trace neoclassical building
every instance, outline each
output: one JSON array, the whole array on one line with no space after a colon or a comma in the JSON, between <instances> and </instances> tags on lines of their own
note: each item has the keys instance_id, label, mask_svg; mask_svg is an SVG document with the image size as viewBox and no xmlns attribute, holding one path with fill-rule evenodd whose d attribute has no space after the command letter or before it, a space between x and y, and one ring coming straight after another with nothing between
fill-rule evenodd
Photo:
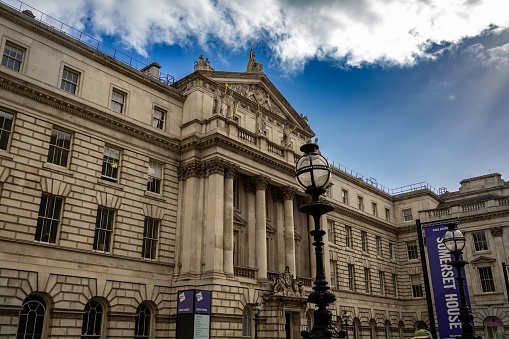
<instances>
[{"instance_id":1,"label":"neoclassical building","mask_svg":"<svg viewBox=\"0 0 509 339\"><path fill-rule=\"evenodd\" d=\"M182 290L211 291L210 328L206 338L254 338L253 306L259 302L261 310L257 324L259 338L300 338L300 331L312 326L314 305L307 302L315 272L314 248L309 233L314 224L298 208L308 199L294 179L294 166L301 155L299 148L315 136L305 117L297 112L270 81L251 51L245 72L215 71L203 56L194 63L194 72L175 82L161 72L158 62L138 68L98 47L99 43L63 25L48 25L44 18L0 4L0 30L2 57L0 69L0 338L193 338L192 333L177 333ZM331 184L324 198L336 208L321 219L326 232L325 259L326 276L337 301L331 308L335 327L343 327L342 314L349 312L349 338L411 338L417 328L430 326L415 223L418 218L425 226L454 218L467 236L467 277L477 333L486 338L499 338L509 332L509 306L504 269L509 256L509 186L498 173L462 180L459 192L438 192L423 183L390 191L333 163Z\"/></svg>"}]
</instances>

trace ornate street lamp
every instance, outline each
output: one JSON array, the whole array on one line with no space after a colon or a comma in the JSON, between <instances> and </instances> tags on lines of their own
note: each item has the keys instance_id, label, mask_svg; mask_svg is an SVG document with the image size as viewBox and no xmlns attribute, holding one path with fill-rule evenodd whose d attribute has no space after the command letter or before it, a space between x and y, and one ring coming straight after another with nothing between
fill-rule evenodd
<instances>
[{"instance_id":1,"label":"ornate street lamp","mask_svg":"<svg viewBox=\"0 0 509 339\"><path fill-rule=\"evenodd\" d=\"M479 339L482 337L474 335L474 329L472 324L473 318L466 300L464 284L465 277L463 276L462 269L468 262L460 259L460 255L462 254L466 241L466 239L462 232L457 229L457 223L448 223L448 229L443 237L443 243L449 251L454 257L454 260L448 263L457 270L457 278L460 295L460 313L458 317L462 323L462 335L457 338Z\"/></svg>"},{"instance_id":2,"label":"ornate street lamp","mask_svg":"<svg viewBox=\"0 0 509 339\"><path fill-rule=\"evenodd\" d=\"M346 336L344 337L348 338L348 322L350 317L350 313L349 315L348 311L344 311L342 317L343 322L345 327L345 332Z\"/></svg>"},{"instance_id":3,"label":"ornate street lamp","mask_svg":"<svg viewBox=\"0 0 509 339\"><path fill-rule=\"evenodd\" d=\"M252 308L254 314L255 328L255 339L258 339L258 325L259 315L261 310L260 305L257 301Z\"/></svg>"},{"instance_id":4,"label":"ornate street lamp","mask_svg":"<svg viewBox=\"0 0 509 339\"><path fill-rule=\"evenodd\" d=\"M317 152L319 147L314 143L309 143L301 146L300 149L304 154L297 163L295 171L295 176L300 185L304 187L306 193L312 197L312 201L298 208L301 212L312 216L314 220L314 229L310 233L313 237L314 241L316 260L316 278L314 282L313 291L308 297L308 301L317 305L318 309L314 313L314 317L313 328L309 331L301 331L302 338L344 338L347 334L343 331L338 332L332 325L332 314L327 308L328 305L334 303L336 299L335 295L331 293L324 273L323 242L323 237L326 232L320 228L320 217L325 214L334 210L334 207L324 201L320 201L319 197L325 193L325 187L329 184L331 173L329 165L326 159Z\"/></svg>"}]
</instances>

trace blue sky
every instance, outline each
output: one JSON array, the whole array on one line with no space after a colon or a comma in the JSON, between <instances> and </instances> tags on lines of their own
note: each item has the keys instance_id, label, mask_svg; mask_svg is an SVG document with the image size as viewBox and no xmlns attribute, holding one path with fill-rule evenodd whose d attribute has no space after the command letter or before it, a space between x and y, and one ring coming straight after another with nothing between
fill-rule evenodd
<instances>
[{"instance_id":1,"label":"blue sky","mask_svg":"<svg viewBox=\"0 0 509 339\"><path fill-rule=\"evenodd\" d=\"M507 0L450 0L379 1L371 0L316 1L262 0L258 1L158 0L137 1L89 0L24 0L27 4L72 26L85 31L144 62L158 61L162 66L161 71L179 79L193 71L193 64L200 54L208 57L216 70L244 72L253 40L257 62L264 64L264 72L297 111L307 116L324 155L367 177L373 177L384 187L395 188L424 181L436 188L445 187L450 191L458 190L461 179L497 172L509 181L509 17ZM3 0L20 8L16 0Z\"/></svg>"}]
</instances>

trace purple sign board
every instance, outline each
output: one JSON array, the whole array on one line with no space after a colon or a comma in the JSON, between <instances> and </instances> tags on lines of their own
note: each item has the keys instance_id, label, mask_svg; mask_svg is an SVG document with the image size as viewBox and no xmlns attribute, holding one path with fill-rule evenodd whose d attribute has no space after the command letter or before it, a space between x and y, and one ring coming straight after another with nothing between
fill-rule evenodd
<instances>
[{"instance_id":1,"label":"purple sign board","mask_svg":"<svg viewBox=\"0 0 509 339\"><path fill-rule=\"evenodd\" d=\"M429 267L433 291L436 313L440 335L440 339L454 339L462 335L461 322L458 317L459 316L460 300L459 289L456 278L456 269L452 267L449 263L453 258L451 254L442 242L443 237L448 228L445 224L429 226L424 228ZM467 285L465 280L465 291L467 304L470 308L470 303Z\"/></svg>"},{"instance_id":2,"label":"purple sign board","mask_svg":"<svg viewBox=\"0 0 509 339\"><path fill-rule=\"evenodd\" d=\"M193 308L194 290L188 290L186 291L179 291L178 293L177 310L177 314L192 314L194 310Z\"/></svg>"},{"instance_id":3,"label":"purple sign board","mask_svg":"<svg viewBox=\"0 0 509 339\"><path fill-rule=\"evenodd\" d=\"M211 291L206 291L196 290L195 292L195 296L194 313L199 314L211 314L211 295L212 295Z\"/></svg>"}]
</instances>

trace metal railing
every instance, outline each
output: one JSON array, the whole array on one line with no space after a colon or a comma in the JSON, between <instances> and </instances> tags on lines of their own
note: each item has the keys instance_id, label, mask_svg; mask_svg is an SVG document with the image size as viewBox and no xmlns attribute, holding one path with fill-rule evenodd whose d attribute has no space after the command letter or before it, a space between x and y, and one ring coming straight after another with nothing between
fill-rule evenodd
<instances>
[{"instance_id":1,"label":"metal railing","mask_svg":"<svg viewBox=\"0 0 509 339\"><path fill-rule=\"evenodd\" d=\"M147 66L147 64L135 59L127 54L116 49L108 45L86 33L66 24L51 16L46 14L27 4L19 0L11 0L10 3L0 0L1 3L30 17L54 29L55 30L91 47L138 71ZM159 72L159 76L155 77L149 73L148 75L168 85L172 85L175 81L173 76Z\"/></svg>"}]
</instances>

